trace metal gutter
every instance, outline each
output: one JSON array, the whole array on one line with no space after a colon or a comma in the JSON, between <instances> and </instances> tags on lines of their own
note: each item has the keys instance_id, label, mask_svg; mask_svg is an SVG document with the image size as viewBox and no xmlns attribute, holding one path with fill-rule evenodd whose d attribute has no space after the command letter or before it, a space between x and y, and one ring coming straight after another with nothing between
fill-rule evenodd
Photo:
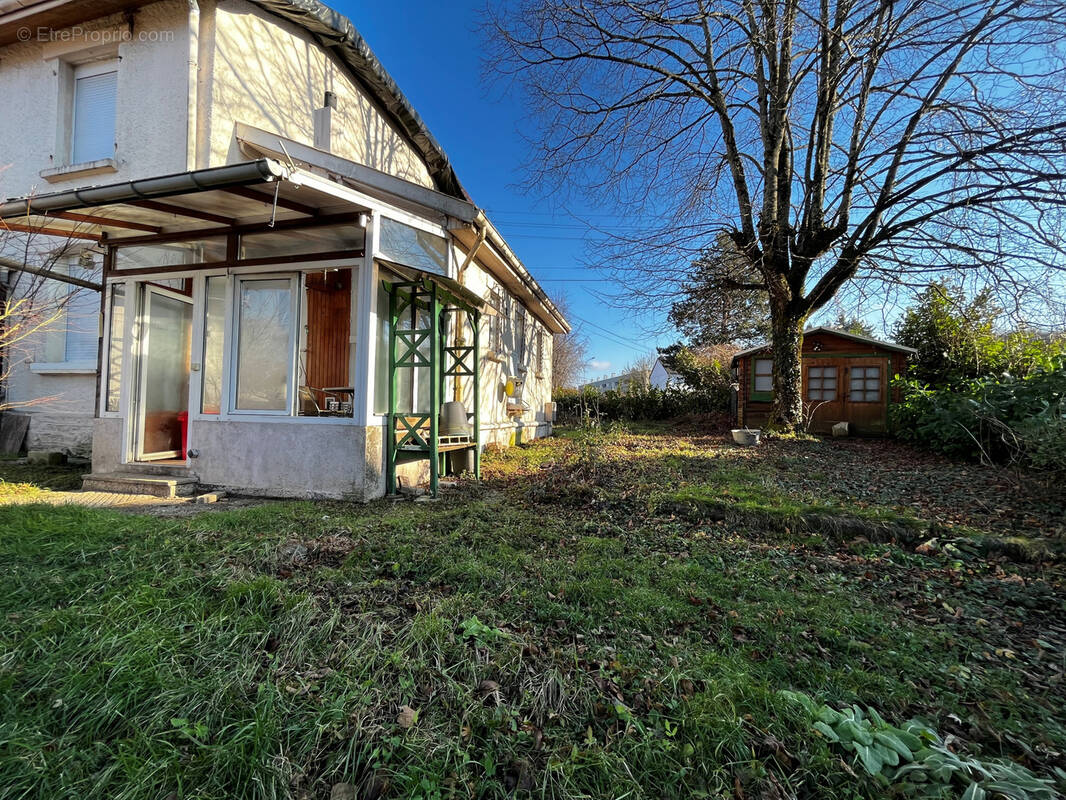
<instances>
[{"instance_id":1,"label":"metal gutter","mask_svg":"<svg viewBox=\"0 0 1066 800\"><path fill-rule=\"evenodd\" d=\"M278 180L288 177L290 171L276 160L265 159L107 185L73 189L9 200L0 205L0 218L13 218L53 211L61 211L167 197L189 193Z\"/></svg>"},{"instance_id":2,"label":"metal gutter","mask_svg":"<svg viewBox=\"0 0 1066 800\"><path fill-rule=\"evenodd\" d=\"M572 328L562 314L515 254L499 232L480 209L474 221L475 230L484 231L488 242L497 250L514 273L525 287L529 291L537 298L551 315L568 334Z\"/></svg>"}]
</instances>

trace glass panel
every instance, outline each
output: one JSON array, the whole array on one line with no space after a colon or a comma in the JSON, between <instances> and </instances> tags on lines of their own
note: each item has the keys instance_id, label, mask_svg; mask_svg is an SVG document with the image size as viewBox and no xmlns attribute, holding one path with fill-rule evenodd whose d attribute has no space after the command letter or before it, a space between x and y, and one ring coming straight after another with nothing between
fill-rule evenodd
<instances>
[{"instance_id":1,"label":"glass panel","mask_svg":"<svg viewBox=\"0 0 1066 800\"><path fill-rule=\"evenodd\" d=\"M243 235L240 241L240 259L253 259L302 254L349 251L363 251L365 244L365 229L354 224L346 224L295 229Z\"/></svg>"},{"instance_id":2,"label":"glass panel","mask_svg":"<svg viewBox=\"0 0 1066 800\"><path fill-rule=\"evenodd\" d=\"M108 349L106 411L111 412L118 412L120 405L121 371L124 347L125 315L125 305L126 293L124 284L113 284L111 288L110 327Z\"/></svg>"},{"instance_id":3,"label":"glass panel","mask_svg":"<svg viewBox=\"0 0 1066 800\"><path fill-rule=\"evenodd\" d=\"M380 222L380 234L379 249L384 257L399 264L441 274L447 274L447 241L443 238L383 216Z\"/></svg>"},{"instance_id":4,"label":"glass panel","mask_svg":"<svg viewBox=\"0 0 1066 800\"><path fill-rule=\"evenodd\" d=\"M772 360L768 359L757 359L755 362L755 375L772 375Z\"/></svg>"},{"instance_id":5,"label":"glass panel","mask_svg":"<svg viewBox=\"0 0 1066 800\"><path fill-rule=\"evenodd\" d=\"M224 339L224 321L227 280L225 276L213 276L206 278L204 336L204 351L202 369L202 411L206 414L220 414L222 394Z\"/></svg>"},{"instance_id":6,"label":"glass panel","mask_svg":"<svg viewBox=\"0 0 1066 800\"><path fill-rule=\"evenodd\" d=\"M305 273L304 278L304 323L299 366L299 390L297 413L302 416L352 417L355 388L350 385L350 336L352 269L329 269Z\"/></svg>"},{"instance_id":7,"label":"glass panel","mask_svg":"<svg viewBox=\"0 0 1066 800\"><path fill-rule=\"evenodd\" d=\"M759 375L755 379L755 390L759 392L767 392L772 391L772 377Z\"/></svg>"},{"instance_id":8,"label":"glass panel","mask_svg":"<svg viewBox=\"0 0 1066 800\"><path fill-rule=\"evenodd\" d=\"M174 266L225 261L227 237L219 236L190 241L151 245L133 245L115 248L114 268L120 270L165 266Z\"/></svg>"},{"instance_id":9,"label":"glass panel","mask_svg":"<svg viewBox=\"0 0 1066 800\"><path fill-rule=\"evenodd\" d=\"M143 391L143 427L141 449L143 456L177 451L183 455L180 414L188 410L188 386L190 359L192 303L148 290L146 327L148 336Z\"/></svg>"},{"instance_id":10,"label":"glass panel","mask_svg":"<svg viewBox=\"0 0 1066 800\"><path fill-rule=\"evenodd\" d=\"M379 281L377 292L376 310L377 316L375 362L374 405L374 414L384 414L388 412L389 383L389 372L388 368L390 339L389 310L389 293ZM389 277L382 273L382 279Z\"/></svg>"},{"instance_id":11,"label":"glass panel","mask_svg":"<svg viewBox=\"0 0 1066 800\"><path fill-rule=\"evenodd\" d=\"M241 280L239 292L238 346L235 407L240 410L271 411L289 411L288 390L293 348L292 284L290 279Z\"/></svg>"}]
</instances>

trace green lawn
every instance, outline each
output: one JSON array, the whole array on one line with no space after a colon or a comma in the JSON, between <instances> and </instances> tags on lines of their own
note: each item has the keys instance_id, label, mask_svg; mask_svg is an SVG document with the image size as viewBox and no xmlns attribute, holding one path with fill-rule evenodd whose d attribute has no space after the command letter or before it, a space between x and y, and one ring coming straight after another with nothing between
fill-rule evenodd
<instances>
[{"instance_id":1,"label":"green lawn","mask_svg":"<svg viewBox=\"0 0 1066 800\"><path fill-rule=\"evenodd\" d=\"M913 547L790 525L816 506L819 515L937 525L941 537L1018 534L1058 541L1062 502L981 468L931 460L883 443L781 442L754 451L726 446L720 436L682 437L661 431L566 436L488 457L483 485L452 490L437 503L281 503L174 518L41 505L0 506L0 798L327 798L334 783L354 783L360 798L843 798L903 796L868 777L854 757L815 732L805 711L778 691L796 689L837 707L856 702L895 722L922 717L963 752L986 759L1011 759L1052 780L1066 764L1066 567L948 548L926 556ZM701 515L697 498L738 513ZM783 525L761 525L777 509ZM992 502L984 487L1001 483Z\"/></svg>"}]
</instances>

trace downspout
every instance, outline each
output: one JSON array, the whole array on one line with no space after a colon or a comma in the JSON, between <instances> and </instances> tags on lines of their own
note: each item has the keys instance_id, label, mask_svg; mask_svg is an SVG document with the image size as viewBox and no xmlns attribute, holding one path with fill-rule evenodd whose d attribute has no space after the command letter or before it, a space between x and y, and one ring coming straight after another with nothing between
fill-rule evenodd
<instances>
[{"instance_id":1,"label":"downspout","mask_svg":"<svg viewBox=\"0 0 1066 800\"><path fill-rule=\"evenodd\" d=\"M467 269L473 261L486 239L488 231L486 226L481 226L476 240L457 272L456 279L459 284L463 286L463 278ZM461 347L465 345L464 325L457 322L455 328L455 347ZM453 400L460 403L462 399L461 379L460 375L455 375L453 381ZM479 402L479 398L474 398L475 403Z\"/></svg>"}]
</instances>

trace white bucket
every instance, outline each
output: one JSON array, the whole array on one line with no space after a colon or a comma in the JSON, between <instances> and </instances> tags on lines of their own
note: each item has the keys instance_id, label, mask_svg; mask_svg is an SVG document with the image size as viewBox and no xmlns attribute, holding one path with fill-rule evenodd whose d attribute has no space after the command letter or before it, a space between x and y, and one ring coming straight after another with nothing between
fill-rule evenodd
<instances>
[{"instance_id":1,"label":"white bucket","mask_svg":"<svg viewBox=\"0 0 1066 800\"><path fill-rule=\"evenodd\" d=\"M735 443L744 446L754 446L759 444L761 435L761 429L732 429L732 436Z\"/></svg>"}]
</instances>

